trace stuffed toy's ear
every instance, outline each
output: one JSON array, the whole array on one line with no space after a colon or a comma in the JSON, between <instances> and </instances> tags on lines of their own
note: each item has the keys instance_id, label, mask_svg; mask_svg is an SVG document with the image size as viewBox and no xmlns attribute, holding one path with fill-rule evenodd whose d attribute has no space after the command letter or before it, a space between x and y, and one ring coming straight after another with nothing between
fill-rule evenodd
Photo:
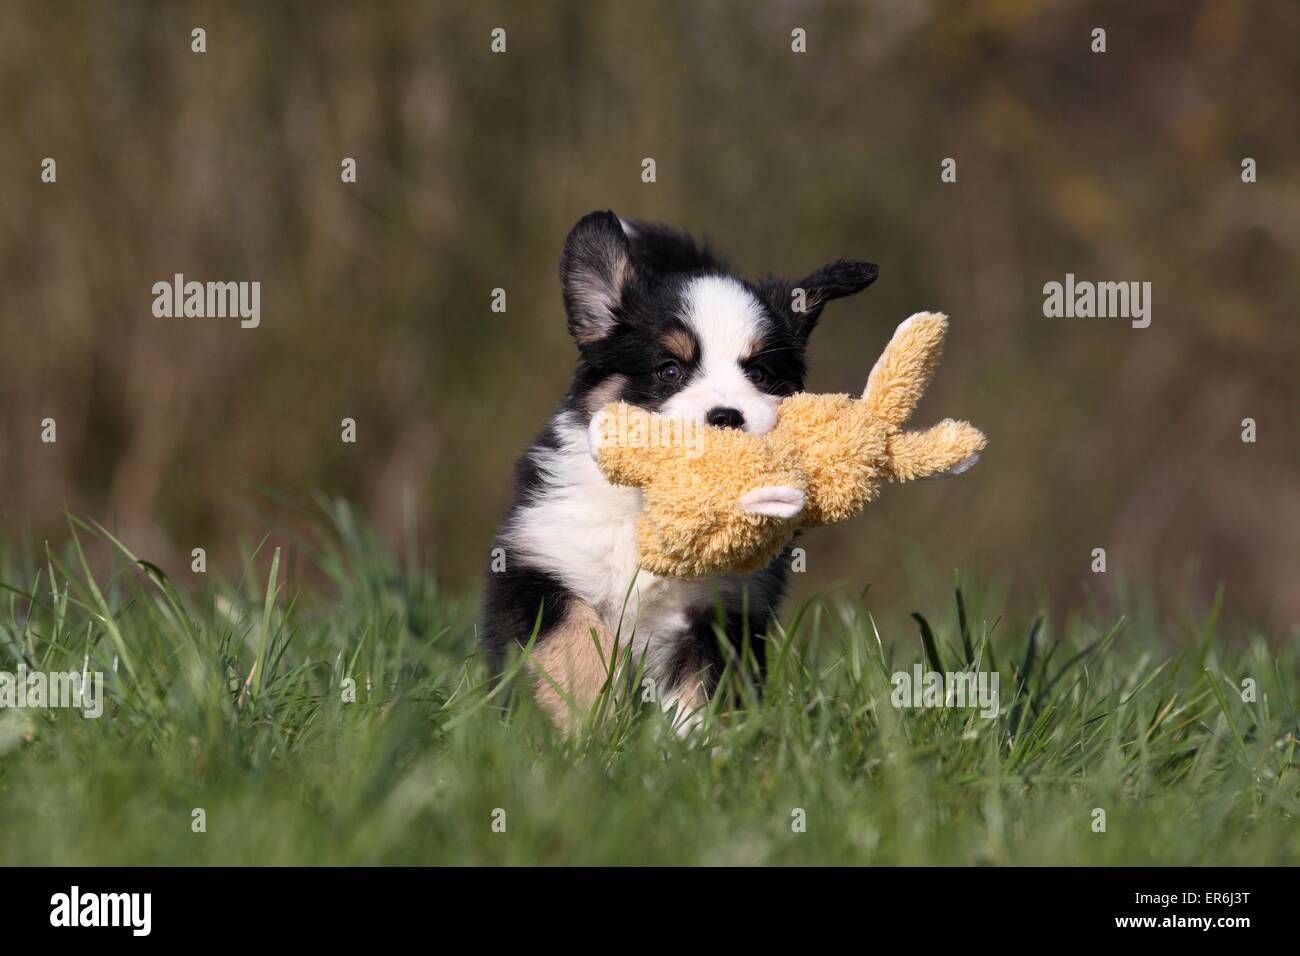
<instances>
[{"instance_id":1,"label":"stuffed toy's ear","mask_svg":"<svg viewBox=\"0 0 1300 956\"><path fill-rule=\"evenodd\" d=\"M873 415L891 426L900 426L908 420L933 376L938 364L947 328L947 317L938 313L918 313L905 320L898 328L873 368L863 395Z\"/></svg>"},{"instance_id":2,"label":"stuffed toy's ear","mask_svg":"<svg viewBox=\"0 0 1300 956\"><path fill-rule=\"evenodd\" d=\"M888 447L888 463L891 479L900 481L960 474L974 465L987 442L985 436L970 423L947 420L922 431L900 432L890 437Z\"/></svg>"},{"instance_id":3,"label":"stuffed toy's ear","mask_svg":"<svg viewBox=\"0 0 1300 956\"><path fill-rule=\"evenodd\" d=\"M787 519L795 518L803 511L806 500L804 492L796 488L788 486L767 486L750 492L740 498L739 503L742 509L749 513Z\"/></svg>"}]
</instances>

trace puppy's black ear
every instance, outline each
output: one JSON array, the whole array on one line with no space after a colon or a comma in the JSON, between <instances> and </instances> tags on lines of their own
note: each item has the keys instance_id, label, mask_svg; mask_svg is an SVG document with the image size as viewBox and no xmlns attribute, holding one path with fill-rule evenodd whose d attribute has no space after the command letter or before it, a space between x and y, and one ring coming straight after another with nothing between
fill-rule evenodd
<instances>
[{"instance_id":1,"label":"puppy's black ear","mask_svg":"<svg viewBox=\"0 0 1300 956\"><path fill-rule=\"evenodd\" d=\"M633 277L630 243L617 216L608 210L588 214L578 221L567 237L560 265L562 289L569 330L581 347L592 344L610 333L617 322L617 312L625 290Z\"/></svg>"},{"instance_id":2,"label":"puppy's black ear","mask_svg":"<svg viewBox=\"0 0 1300 956\"><path fill-rule=\"evenodd\" d=\"M796 282L782 281L771 281L764 287L770 306L786 317L795 332L806 338L815 326L825 304L832 300L852 295L863 290L878 278L878 267L870 262L839 260Z\"/></svg>"}]
</instances>

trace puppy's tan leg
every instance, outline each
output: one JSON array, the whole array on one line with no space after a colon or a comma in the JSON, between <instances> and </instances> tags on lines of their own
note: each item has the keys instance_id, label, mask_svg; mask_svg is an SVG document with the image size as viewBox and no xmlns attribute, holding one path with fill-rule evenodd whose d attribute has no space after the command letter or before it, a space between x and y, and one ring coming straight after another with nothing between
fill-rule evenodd
<instances>
[{"instance_id":1,"label":"puppy's tan leg","mask_svg":"<svg viewBox=\"0 0 1300 956\"><path fill-rule=\"evenodd\" d=\"M535 646L532 657L535 676L535 699L559 729L568 732L578 726L598 695L608 676L609 663L614 643L612 635L589 605L584 601L572 599L564 617ZM592 637L593 629L600 644L599 651ZM563 690L568 700L557 691L556 684Z\"/></svg>"}]
</instances>

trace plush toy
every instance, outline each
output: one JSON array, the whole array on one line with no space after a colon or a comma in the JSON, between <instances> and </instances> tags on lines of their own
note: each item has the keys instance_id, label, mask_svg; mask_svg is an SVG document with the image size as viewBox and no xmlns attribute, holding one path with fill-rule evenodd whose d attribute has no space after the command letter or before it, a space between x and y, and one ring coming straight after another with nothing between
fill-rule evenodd
<instances>
[{"instance_id":1,"label":"plush toy","mask_svg":"<svg viewBox=\"0 0 1300 956\"><path fill-rule=\"evenodd\" d=\"M593 419L589 435L592 453L601 471L612 483L640 488L644 496L638 531L641 567L658 575L688 577L757 571L778 555L798 529L849 519L876 497L884 483L962 472L975 463L987 439L969 423L947 420L922 431L902 430L936 369L948 323L943 314L919 313L902 322L875 365L860 400L841 394L795 394L781 401L776 425L763 436L669 419L621 402L607 406Z\"/></svg>"}]
</instances>

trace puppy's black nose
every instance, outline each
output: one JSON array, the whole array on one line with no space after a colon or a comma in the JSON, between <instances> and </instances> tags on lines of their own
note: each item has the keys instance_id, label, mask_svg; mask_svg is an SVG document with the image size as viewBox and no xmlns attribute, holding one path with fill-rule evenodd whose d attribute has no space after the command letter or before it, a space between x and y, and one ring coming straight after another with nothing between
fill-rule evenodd
<instances>
[{"instance_id":1,"label":"puppy's black nose","mask_svg":"<svg viewBox=\"0 0 1300 956\"><path fill-rule=\"evenodd\" d=\"M728 407L715 407L707 412L706 417L707 424L725 428L741 428L744 424L744 416L739 409Z\"/></svg>"}]
</instances>

